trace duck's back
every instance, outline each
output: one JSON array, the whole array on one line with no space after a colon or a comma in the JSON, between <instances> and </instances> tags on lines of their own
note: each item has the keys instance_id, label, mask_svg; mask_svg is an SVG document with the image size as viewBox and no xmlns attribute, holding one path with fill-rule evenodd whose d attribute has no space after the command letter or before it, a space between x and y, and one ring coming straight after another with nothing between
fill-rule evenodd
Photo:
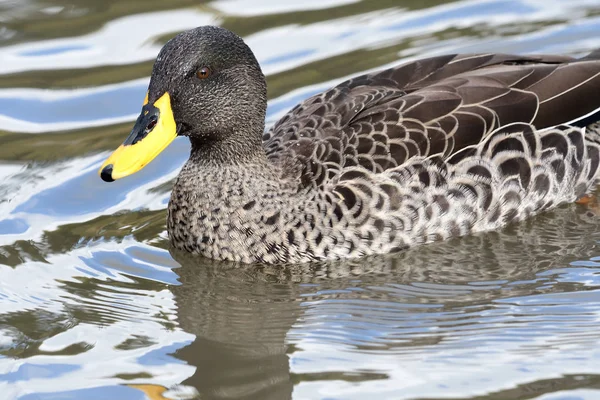
<instances>
[{"instance_id":1,"label":"duck's back","mask_svg":"<svg viewBox=\"0 0 600 400\"><path fill-rule=\"evenodd\" d=\"M600 53L597 60L594 53L586 58L578 60L559 56L541 56L533 57L499 54L449 55L420 60L382 71L357 77L310 98L295 107L280 120L264 135L263 140L268 156L273 160L289 156L286 150L292 150L300 157L307 157L342 171L346 167L360 166L372 172L381 172L402 165L412 157L438 155L445 158L467 146L479 143L498 128L517 122L531 124L538 129L569 123L587 116L587 120L576 124L581 127L600 118L593 113L600 108Z\"/></svg>"},{"instance_id":2,"label":"duck's back","mask_svg":"<svg viewBox=\"0 0 600 400\"><path fill-rule=\"evenodd\" d=\"M552 56L527 57L501 54L453 55L432 58L352 79L305 101L289 112L266 133L263 139L268 157L275 163L284 164L292 158L302 169L301 185L310 190L318 202L322 202L320 218L338 230L350 232L349 252L340 256L380 253L425 242L498 227L527 217L560 203L573 201L585 194L595 182L599 161L597 121L600 117L600 61L596 52L583 59ZM316 247L313 251L326 257L330 250ZM331 234L327 227L322 227L324 233Z\"/></svg>"}]
</instances>

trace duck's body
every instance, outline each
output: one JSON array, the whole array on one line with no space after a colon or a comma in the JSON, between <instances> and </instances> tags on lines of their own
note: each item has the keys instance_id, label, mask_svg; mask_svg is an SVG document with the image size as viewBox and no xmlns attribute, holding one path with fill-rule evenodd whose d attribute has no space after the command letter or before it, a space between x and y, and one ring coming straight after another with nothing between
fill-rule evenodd
<instances>
[{"instance_id":1,"label":"duck's body","mask_svg":"<svg viewBox=\"0 0 600 400\"><path fill-rule=\"evenodd\" d=\"M179 35L165 46L157 61L150 86L150 99L157 104L162 93L172 91L174 121L192 141L192 152L175 185L169 205L168 230L173 246L213 258L246 262L291 263L379 254L478 231L495 229L581 197L594 186L599 172L600 144L600 60L596 53L580 60L555 56L528 57L498 54L435 57L355 78L310 98L289 112L262 137L266 104L264 78L252 54L238 37L220 28L205 27ZM193 48L194 56L203 60L195 68L221 56L209 90L198 93L198 106L177 98L173 77L166 85L161 76L176 76L177 60L186 53L186 47ZM216 55L210 43L225 43L232 56ZM241 84L242 89L221 98L226 89L238 89Z\"/></svg>"}]
</instances>

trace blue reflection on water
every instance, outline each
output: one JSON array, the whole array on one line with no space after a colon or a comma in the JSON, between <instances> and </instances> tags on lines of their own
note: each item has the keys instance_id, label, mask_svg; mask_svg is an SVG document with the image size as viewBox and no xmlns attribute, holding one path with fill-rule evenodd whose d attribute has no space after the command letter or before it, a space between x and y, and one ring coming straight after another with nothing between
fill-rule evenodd
<instances>
[{"instance_id":1,"label":"blue reflection on water","mask_svg":"<svg viewBox=\"0 0 600 400\"><path fill-rule=\"evenodd\" d=\"M67 45L51 47L33 50L26 50L19 53L20 56L31 57L53 55L75 51L84 50L89 49L89 46L81 45L76 45Z\"/></svg>"},{"instance_id":2,"label":"blue reflection on water","mask_svg":"<svg viewBox=\"0 0 600 400\"><path fill-rule=\"evenodd\" d=\"M38 364L24 363L15 371L0 375L0 381L8 382L25 381L33 379L46 378L56 378L68 373L81 369L82 366L70 364Z\"/></svg>"},{"instance_id":3,"label":"blue reflection on water","mask_svg":"<svg viewBox=\"0 0 600 400\"><path fill-rule=\"evenodd\" d=\"M56 98L51 100L32 97L0 97L0 106L1 114L14 119L35 123L75 122L94 121L110 118L121 118L134 115L139 112L147 87L146 83L140 83L113 87L96 91Z\"/></svg>"},{"instance_id":4,"label":"blue reflection on water","mask_svg":"<svg viewBox=\"0 0 600 400\"><path fill-rule=\"evenodd\" d=\"M477 15L491 15L498 16L504 14L529 14L537 11L538 9L522 2L508 1L497 1L493 2L483 2L472 4L462 5L455 5L450 9L443 10L435 13L426 14L421 17L417 16L406 21L386 27L385 30L405 30L417 28L437 23L444 20L449 20L462 19L466 17Z\"/></svg>"},{"instance_id":5,"label":"blue reflection on water","mask_svg":"<svg viewBox=\"0 0 600 400\"><path fill-rule=\"evenodd\" d=\"M21 234L26 232L29 226L23 219L17 218L10 219L0 220L0 231L3 234Z\"/></svg>"},{"instance_id":6,"label":"blue reflection on water","mask_svg":"<svg viewBox=\"0 0 600 400\"><path fill-rule=\"evenodd\" d=\"M300 50L295 52L287 53L266 59L261 61L261 65L267 65L276 64L287 61L308 56L317 52L313 49L306 49L304 50Z\"/></svg>"},{"instance_id":7,"label":"blue reflection on water","mask_svg":"<svg viewBox=\"0 0 600 400\"><path fill-rule=\"evenodd\" d=\"M80 399L93 400L120 399L137 400L143 400L147 398L144 393L139 390L124 386L104 386L100 387L61 392L43 393L35 393L19 397L18 400L82 400Z\"/></svg>"}]
</instances>

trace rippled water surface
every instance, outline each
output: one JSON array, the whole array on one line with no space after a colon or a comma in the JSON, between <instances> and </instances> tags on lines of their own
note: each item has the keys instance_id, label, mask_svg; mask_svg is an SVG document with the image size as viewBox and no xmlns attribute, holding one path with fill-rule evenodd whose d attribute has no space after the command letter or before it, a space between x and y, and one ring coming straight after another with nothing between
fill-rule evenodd
<instances>
[{"instance_id":1,"label":"rippled water surface","mask_svg":"<svg viewBox=\"0 0 600 400\"><path fill-rule=\"evenodd\" d=\"M269 80L269 124L298 101L351 75L419 57L454 52L496 52L584 54L600 45L600 3L596 0L491 0L487 1L341 0L219 0L215 1L157 0L0 0L0 398L20 399L364 399L599 399L600 391L600 206L571 205L502 231L414 249L401 254L344 263L289 267L235 267L168 251L164 215L171 185L188 152L187 139L180 139L139 174L108 185L95 174L102 160L125 138L142 103L154 57L165 42L177 32L200 25L217 24L238 32L253 48Z\"/></svg>"}]
</instances>

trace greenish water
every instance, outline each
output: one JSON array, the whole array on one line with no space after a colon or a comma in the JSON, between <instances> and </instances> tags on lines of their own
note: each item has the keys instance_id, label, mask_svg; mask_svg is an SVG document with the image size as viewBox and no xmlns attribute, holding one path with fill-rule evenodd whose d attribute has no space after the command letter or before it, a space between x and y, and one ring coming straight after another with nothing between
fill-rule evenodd
<instances>
[{"instance_id":1,"label":"greenish water","mask_svg":"<svg viewBox=\"0 0 600 400\"><path fill-rule=\"evenodd\" d=\"M143 100L153 60L161 46L177 32L204 24L219 24L242 35L255 52L267 76L270 96L268 119L271 124L297 102L352 75L419 57L458 52L489 52L584 54L600 45L600 3L596 0L490 0L486 1L314 0L287 2L273 0L165 1L79 0L0 0L0 399L277 399L600 399L600 213L597 207L570 205L505 230L419 248L396 255L339 263L282 267L263 266L241 267L169 252L164 214L173 180L188 154L188 142L181 138L140 173L109 185L97 178L100 162L126 137Z\"/></svg>"}]
</instances>

